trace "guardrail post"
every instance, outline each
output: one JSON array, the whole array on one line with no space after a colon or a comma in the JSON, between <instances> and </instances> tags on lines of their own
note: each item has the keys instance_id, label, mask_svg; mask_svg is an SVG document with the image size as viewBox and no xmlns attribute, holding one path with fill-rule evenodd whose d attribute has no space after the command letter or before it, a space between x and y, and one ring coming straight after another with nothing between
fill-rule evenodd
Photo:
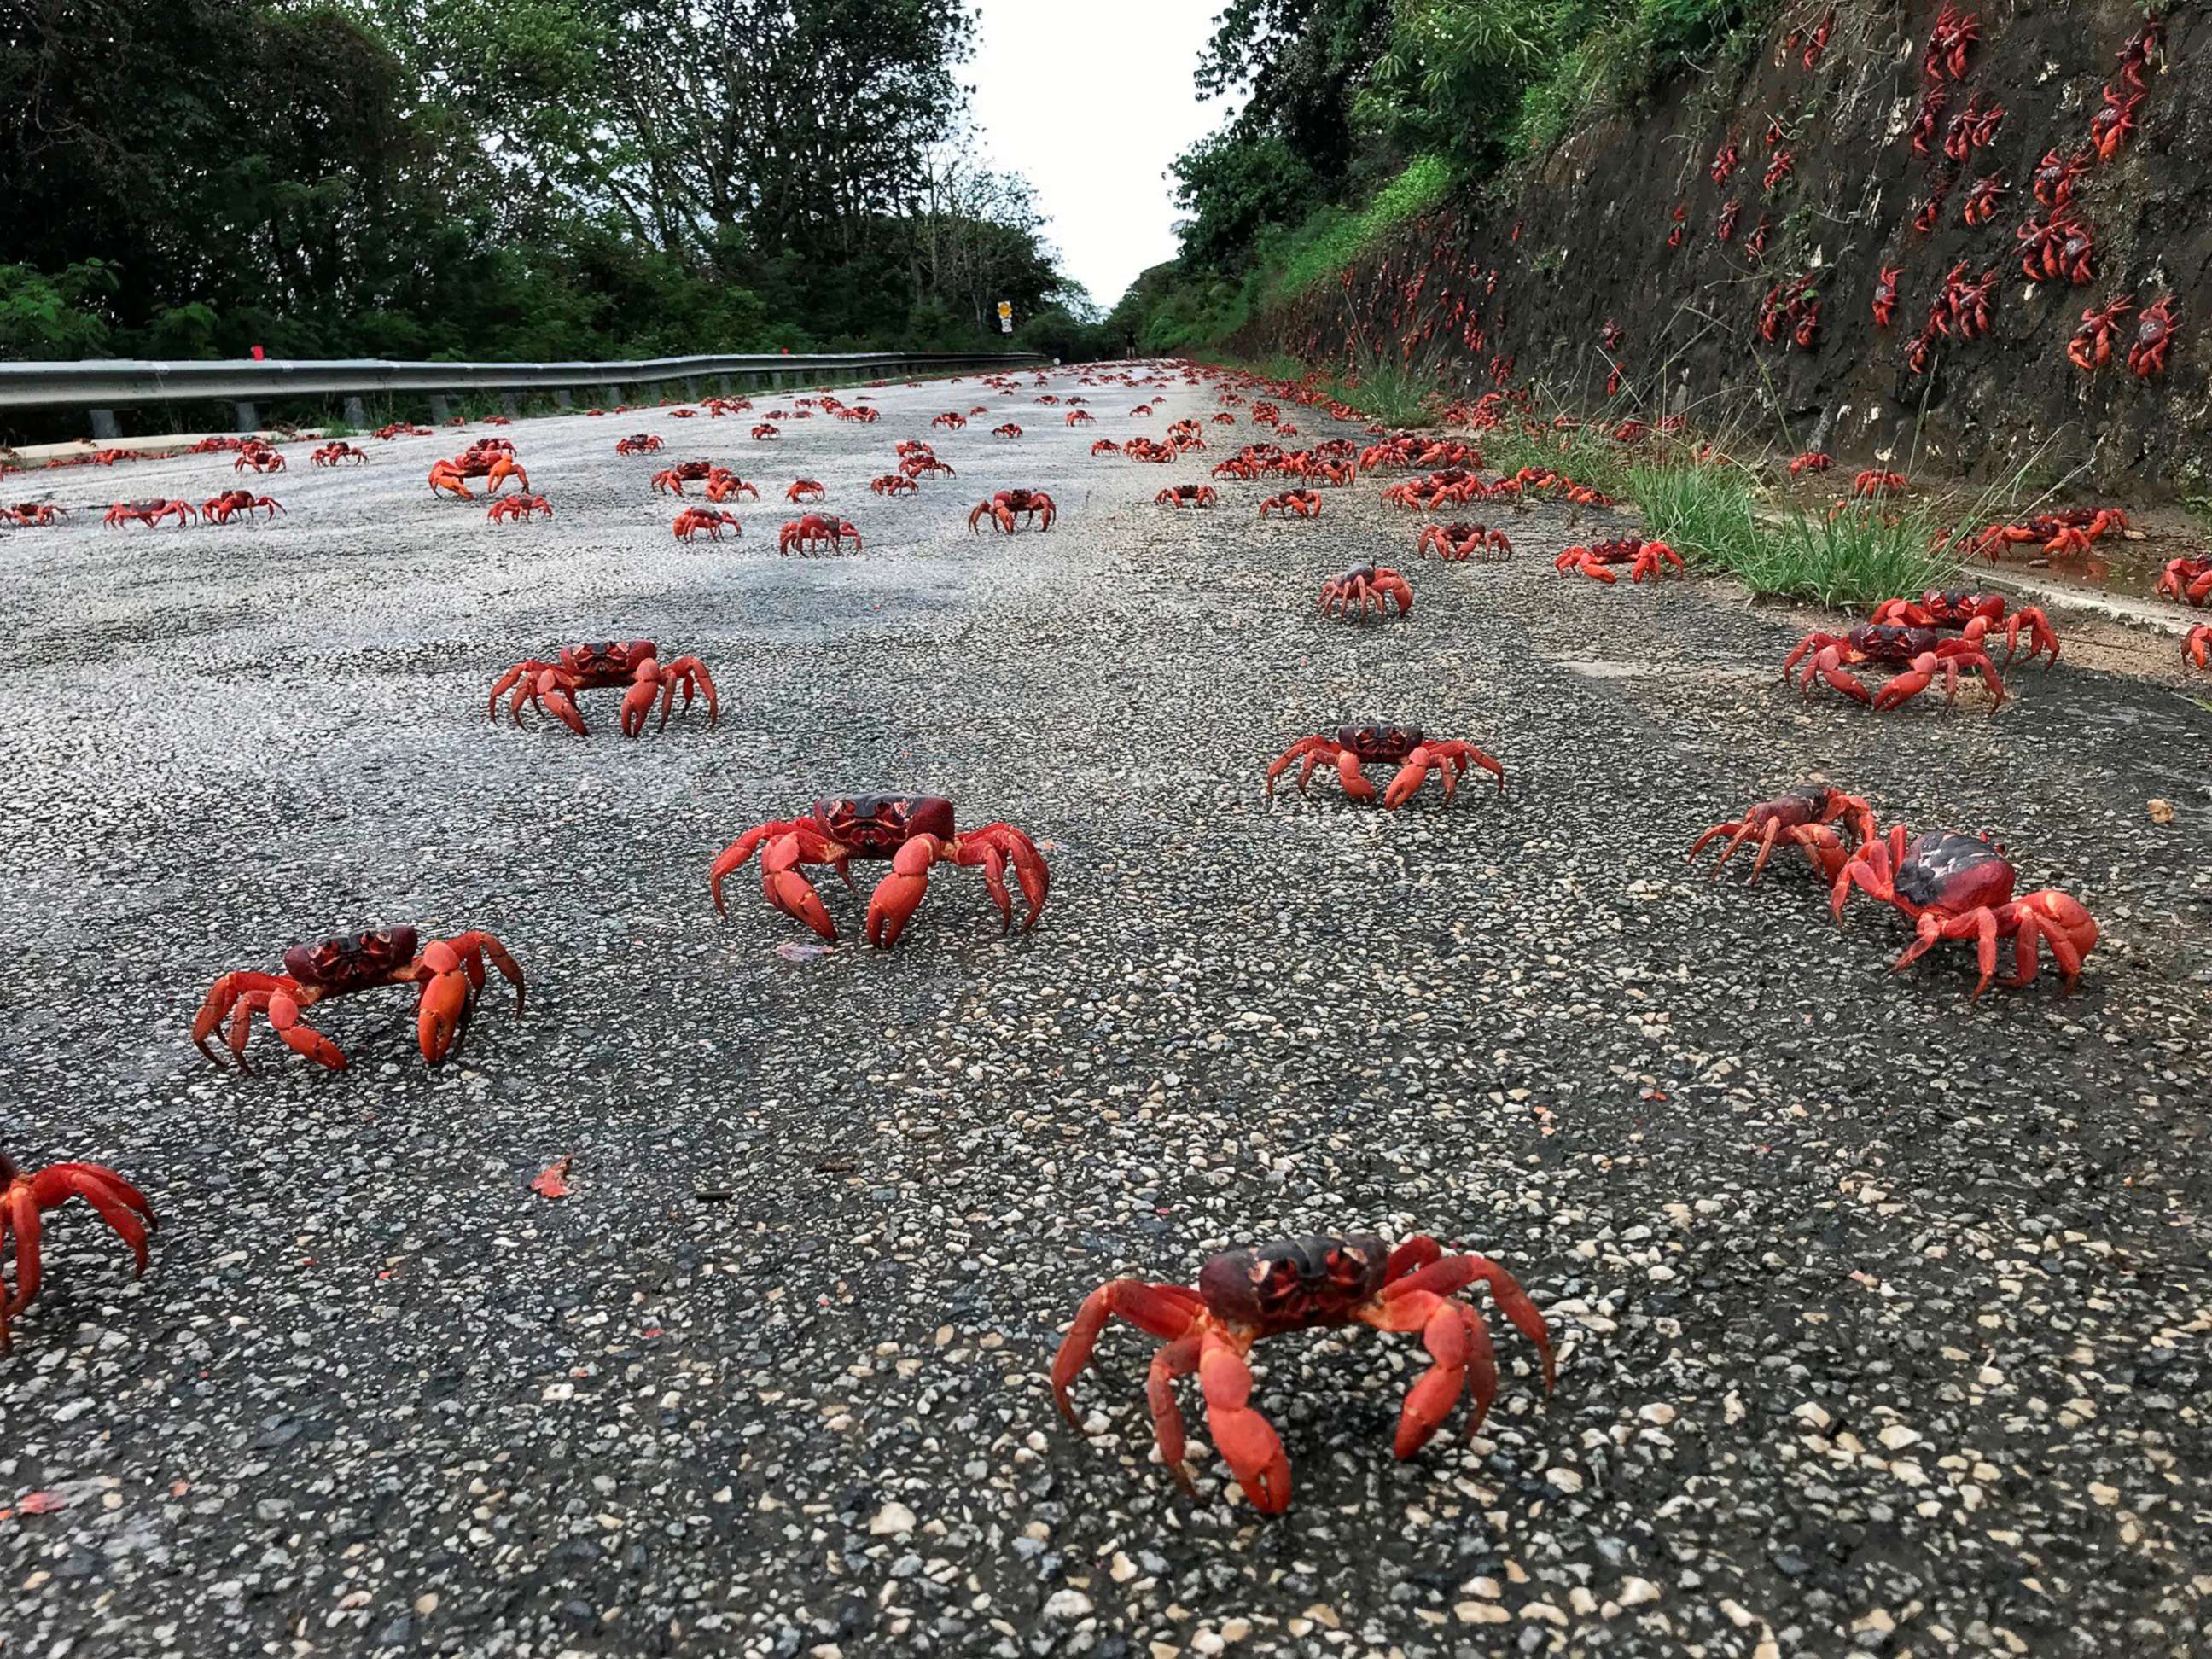
<instances>
[{"instance_id":1,"label":"guardrail post","mask_svg":"<svg viewBox=\"0 0 2212 1659\"><path fill-rule=\"evenodd\" d=\"M113 410L104 408L94 408L88 410L93 437L100 443L111 443L121 436Z\"/></svg>"},{"instance_id":2,"label":"guardrail post","mask_svg":"<svg viewBox=\"0 0 2212 1659\"><path fill-rule=\"evenodd\" d=\"M683 381L685 402L696 402L699 400L699 383L696 377L688 377Z\"/></svg>"},{"instance_id":3,"label":"guardrail post","mask_svg":"<svg viewBox=\"0 0 2212 1659\"><path fill-rule=\"evenodd\" d=\"M568 410L573 408L573 401L568 388L564 386L555 389L554 397L556 407L562 410Z\"/></svg>"},{"instance_id":4,"label":"guardrail post","mask_svg":"<svg viewBox=\"0 0 2212 1659\"><path fill-rule=\"evenodd\" d=\"M510 419L516 417L519 414L518 402L514 393L511 392L505 392L501 394L501 411Z\"/></svg>"},{"instance_id":5,"label":"guardrail post","mask_svg":"<svg viewBox=\"0 0 2212 1659\"><path fill-rule=\"evenodd\" d=\"M451 411L449 400L444 394L434 392L429 397L430 418L433 425L443 425L449 418Z\"/></svg>"},{"instance_id":6,"label":"guardrail post","mask_svg":"<svg viewBox=\"0 0 2212 1659\"><path fill-rule=\"evenodd\" d=\"M234 407L235 430L241 432L252 432L258 429L258 412L253 403L246 401L238 401Z\"/></svg>"},{"instance_id":7,"label":"guardrail post","mask_svg":"<svg viewBox=\"0 0 2212 1659\"><path fill-rule=\"evenodd\" d=\"M620 389L612 383L609 383L601 387L600 402L603 407L611 408L623 401L618 393Z\"/></svg>"},{"instance_id":8,"label":"guardrail post","mask_svg":"<svg viewBox=\"0 0 2212 1659\"><path fill-rule=\"evenodd\" d=\"M357 395L349 395L344 398L343 405L343 417L345 422L360 431L368 428L368 418L364 400Z\"/></svg>"}]
</instances>

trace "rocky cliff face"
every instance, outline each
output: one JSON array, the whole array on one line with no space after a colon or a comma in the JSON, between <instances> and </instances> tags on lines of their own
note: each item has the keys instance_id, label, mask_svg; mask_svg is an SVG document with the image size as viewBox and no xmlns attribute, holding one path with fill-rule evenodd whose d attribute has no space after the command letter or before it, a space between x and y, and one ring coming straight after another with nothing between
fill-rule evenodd
<instances>
[{"instance_id":1,"label":"rocky cliff face","mask_svg":"<svg viewBox=\"0 0 2212 1659\"><path fill-rule=\"evenodd\" d=\"M2039 485L2085 468L2075 488L2155 495L2202 494L2212 482L2207 384L2212 341L2212 16L2197 6L2149 19L2142 5L2094 0L2068 7L1801 4L1755 57L1676 77L1643 112L1601 120L1577 134L1499 198L1432 217L1248 332L1245 350L1289 350L1327 365L1371 354L1432 368L1473 390L1531 383L1571 404L1628 415L1688 410L1700 425L1862 461L1880 454L1938 471L1992 477L2024 466ZM2085 310L2114 306L2109 360L2087 373L2068 360ZM2130 371L2130 349L2157 344L2160 301L2172 317L2163 367L2137 352L2148 379ZM1893 272L1894 306L1882 321L1885 272Z\"/></svg>"}]
</instances>

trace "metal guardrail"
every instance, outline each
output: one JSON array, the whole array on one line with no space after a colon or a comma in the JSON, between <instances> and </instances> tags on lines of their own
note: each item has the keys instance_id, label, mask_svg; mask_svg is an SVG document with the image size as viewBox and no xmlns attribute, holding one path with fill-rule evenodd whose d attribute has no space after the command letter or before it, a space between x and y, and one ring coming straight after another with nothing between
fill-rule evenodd
<instances>
[{"instance_id":1,"label":"metal guardrail","mask_svg":"<svg viewBox=\"0 0 2212 1659\"><path fill-rule=\"evenodd\" d=\"M96 360L71 362L0 363L0 409L87 408L98 414L120 407L192 400L224 400L238 404L241 425L251 425L253 402L300 397L427 392L440 399L461 392L572 391L728 379L750 386L777 386L816 381L829 375L868 379L974 369L1025 368L1047 361L1039 354L844 353L799 355L757 354L604 362L413 362L376 360L191 360L174 362Z\"/></svg>"}]
</instances>

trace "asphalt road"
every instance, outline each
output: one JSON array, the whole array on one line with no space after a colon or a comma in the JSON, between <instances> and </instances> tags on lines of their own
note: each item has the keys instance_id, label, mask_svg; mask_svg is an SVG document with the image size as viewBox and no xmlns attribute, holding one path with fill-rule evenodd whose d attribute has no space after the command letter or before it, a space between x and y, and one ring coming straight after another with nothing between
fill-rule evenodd
<instances>
[{"instance_id":1,"label":"asphalt road","mask_svg":"<svg viewBox=\"0 0 2212 1659\"><path fill-rule=\"evenodd\" d=\"M1251 429L1208 427L1212 453L1157 468L1086 451L1218 403L1178 380L1147 422L1129 389L1058 376L1099 421L967 386L878 391L879 424L788 420L772 447L734 421L568 417L508 429L556 520L503 527L423 488L452 434L378 444L359 471L283 475L273 526L0 533L4 1039L4 1146L24 1161L106 1160L149 1189L164 1223L144 1281L82 1206L51 1221L46 1287L0 1370L0 1654L225 1654L2203 1653L2211 1581L2204 1117L2212 1046L2212 713L2113 645L2020 677L2002 714L1804 703L1771 675L1808 617L1751 606L1717 582L1610 589L1553 574L1563 511L1518 517L1511 564L1439 568L1363 480L1312 523L1254 522L1261 485L1230 484L1212 514L1150 505ZM1266 1344L1255 1402L1283 1429L1297 1486L1287 1516L1258 1519L1201 1443L1194 1501L1151 1459L1141 1335L1117 1328L1076 1391L1098 1435L1080 1440L1053 1413L1043 1373L1079 1298L1118 1272L1188 1281L1210 1250L1316 1230L1430 1232L1499 1259L1546 1308L1562 1362L1547 1403L1522 1338L1493 1319L1506 1377L1492 1421L1395 1463L1390 1432L1419 1346L1362 1330ZM1839 931L1802 868L1713 886L1682 862L1696 831L1815 772L1869 794L1885 821L1996 831L2030 886L2074 891L2105 927L2079 992L1972 988L1960 946L1892 975L1902 921L1862 900ZM1044 844L1054 886L1036 931L1004 939L976 872L945 871L894 952L859 942L860 902L823 883L845 942L819 956L741 873L727 921L707 902L708 862L737 833L828 793L935 790ZM354 1066L332 1076L259 1036L256 1077L209 1067L186 1028L210 979L330 933L394 921L497 933L530 976L525 1016L489 998L455 1063L425 1069L400 989L317 1011ZM723 713L625 742L608 691L586 699L593 737L485 721L493 678L569 640L644 635L711 665ZM1317 787L1265 808L1266 760L1347 716L1409 719L1499 755L1511 785L1384 814ZM738 541L678 546L647 475L692 454L729 461L763 489ZM71 507L228 485L225 457L33 477ZM1379 556L1410 574L1413 617L1357 629L1314 615L1323 576ZM804 473L866 535L858 556L777 558L781 486ZM960 474L890 501L863 488L937 410L992 409L938 448ZM969 537L965 509L1014 484L1059 498L1052 533ZM526 1183L567 1156L571 1195L548 1201ZM669 440L658 460L611 453L639 428Z\"/></svg>"}]
</instances>

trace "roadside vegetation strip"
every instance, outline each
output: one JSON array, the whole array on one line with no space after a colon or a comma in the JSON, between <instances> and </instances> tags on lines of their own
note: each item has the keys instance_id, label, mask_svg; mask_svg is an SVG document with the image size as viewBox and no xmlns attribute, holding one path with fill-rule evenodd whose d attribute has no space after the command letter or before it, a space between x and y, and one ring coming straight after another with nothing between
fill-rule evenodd
<instances>
[{"instance_id":1,"label":"roadside vegetation strip","mask_svg":"<svg viewBox=\"0 0 2212 1659\"><path fill-rule=\"evenodd\" d=\"M1740 469L1724 465L1638 465L1629 469L1625 494L1642 510L1649 534L1673 546L1693 568L1722 569L1744 581L1754 594L1813 601L1832 606L1857 605L1939 586L1956 568L1956 559L1935 549L1942 528L1926 506L1891 502L1851 504L1830 515L1797 507L1764 512L1754 483Z\"/></svg>"}]
</instances>

